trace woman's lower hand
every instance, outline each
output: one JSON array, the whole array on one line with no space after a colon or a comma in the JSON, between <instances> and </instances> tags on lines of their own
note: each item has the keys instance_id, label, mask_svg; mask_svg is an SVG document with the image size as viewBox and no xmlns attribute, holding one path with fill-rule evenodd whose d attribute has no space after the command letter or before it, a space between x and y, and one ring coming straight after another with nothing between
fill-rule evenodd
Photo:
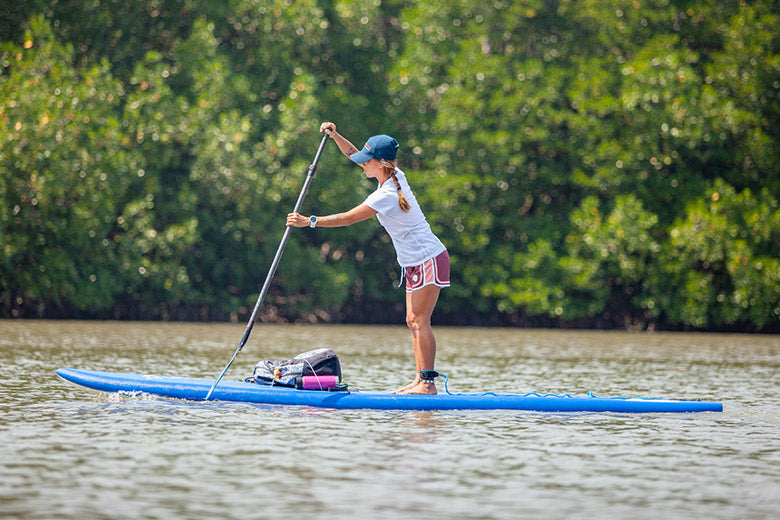
<instances>
[{"instance_id":1,"label":"woman's lower hand","mask_svg":"<svg viewBox=\"0 0 780 520\"><path fill-rule=\"evenodd\" d=\"M303 216L298 213L291 213L287 215L287 226L296 227L304 227L309 225L309 218Z\"/></svg>"}]
</instances>

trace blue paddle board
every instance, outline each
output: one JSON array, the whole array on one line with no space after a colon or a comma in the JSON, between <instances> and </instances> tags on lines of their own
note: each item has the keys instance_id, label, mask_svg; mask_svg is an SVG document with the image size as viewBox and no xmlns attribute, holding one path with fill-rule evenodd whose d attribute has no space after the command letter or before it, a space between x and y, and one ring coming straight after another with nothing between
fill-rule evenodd
<instances>
[{"instance_id":1,"label":"blue paddle board","mask_svg":"<svg viewBox=\"0 0 780 520\"><path fill-rule=\"evenodd\" d=\"M580 397L531 394L520 395L487 393L483 394L454 394L446 393L433 396L413 395L400 395L382 392L341 391L337 392L302 390L292 388L222 380L213 393L211 399L215 400L277 405L296 405L340 409L426 410L518 410L556 412L597 412L642 413L722 411L722 403L701 401L611 397L607 398L590 395ZM147 375L62 368L56 371L60 377L75 384L100 391L130 395L146 394L168 398L204 401L214 381L210 379Z\"/></svg>"}]
</instances>

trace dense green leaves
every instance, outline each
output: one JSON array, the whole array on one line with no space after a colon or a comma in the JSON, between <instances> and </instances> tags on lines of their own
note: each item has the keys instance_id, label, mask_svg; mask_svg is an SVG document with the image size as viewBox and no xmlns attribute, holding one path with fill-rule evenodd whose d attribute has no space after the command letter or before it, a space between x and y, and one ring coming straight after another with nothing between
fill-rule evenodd
<instances>
[{"instance_id":1,"label":"dense green leaves","mask_svg":"<svg viewBox=\"0 0 780 520\"><path fill-rule=\"evenodd\" d=\"M2 51L3 73L1 85L2 109L0 131L2 180L0 186L0 229L3 305L6 309L19 307L56 309L70 306L100 310L110 308L116 295L122 292L124 277L117 242L122 200L130 183L127 171L137 171L142 161L141 154L131 146L123 127L120 106L124 93L121 85L111 77L108 62L102 62L78 71L72 67L73 47L56 42L47 21L40 17L34 17L21 45L4 44Z\"/></svg>"},{"instance_id":2,"label":"dense green leaves","mask_svg":"<svg viewBox=\"0 0 780 520\"><path fill-rule=\"evenodd\" d=\"M358 146L372 133L391 133L401 142L401 162L434 229L448 245L452 258L454 287L444 292L436 316L451 323L508 323L642 328L661 327L773 330L780 328L780 46L776 37L780 14L774 2L713 2L568 0L471 1L157 0L150 2L34 0L0 13L0 315L202 319L246 318L284 230L284 215L293 207L319 139L318 123L331 119ZM390 242L374 221L340 229L295 230L261 315L263 319L388 321L402 317L403 297L390 284L398 275ZM303 211L318 214L341 212L361 202L373 186L329 143Z\"/></svg>"},{"instance_id":3,"label":"dense green leaves","mask_svg":"<svg viewBox=\"0 0 780 520\"><path fill-rule=\"evenodd\" d=\"M669 318L678 322L704 327L711 323L752 323L760 328L771 323L777 314L778 300L776 296L780 293L780 261L777 248L780 243L780 209L776 198L770 196L766 189L756 196L747 189L738 193L729 185L719 180L713 187L709 197L689 204L684 219L680 219L670 230L670 239L663 254L662 277L670 286L664 293Z\"/></svg>"}]
</instances>

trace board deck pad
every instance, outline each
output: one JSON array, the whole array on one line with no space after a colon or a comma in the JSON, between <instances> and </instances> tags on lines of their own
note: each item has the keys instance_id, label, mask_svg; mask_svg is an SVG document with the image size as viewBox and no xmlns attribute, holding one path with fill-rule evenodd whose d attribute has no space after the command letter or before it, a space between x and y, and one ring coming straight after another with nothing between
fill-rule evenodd
<instances>
[{"instance_id":1,"label":"board deck pad","mask_svg":"<svg viewBox=\"0 0 780 520\"><path fill-rule=\"evenodd\" d=\"M430 410L516 410L552 412L589 412L652 413L722 411L722 403L709 401L611 397L525 394L505 394L493 393L475 394L401 395L384 392L343 391L337 392L304 390L236 381L221 381L212 394L211 400L277 405L295 405L337 409ZM104 392L132 395L147 394L168 398L204 401L214 381L210 379L149 375L61 368L55 373L62 378L77 385Z\"/></svg>"}]
</instances>

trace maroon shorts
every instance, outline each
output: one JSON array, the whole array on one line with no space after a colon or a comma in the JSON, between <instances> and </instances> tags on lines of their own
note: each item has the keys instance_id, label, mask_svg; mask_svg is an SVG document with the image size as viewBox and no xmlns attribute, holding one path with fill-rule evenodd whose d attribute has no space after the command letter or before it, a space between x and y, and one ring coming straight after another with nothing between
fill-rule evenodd
<instances>
[{"instance_id":1,"label":"maroon shorts","mask_svg":"<svg viewBox=\"0 0 780 520\"><path fill-rule=\"evenodd\" d=\"M425 286L433 284L439 287L450 287L450 262L448 253L446 250L434 258L430 259L419 265L405 268L406 292L412 292Z\"/></svg>"}]
</instances>

